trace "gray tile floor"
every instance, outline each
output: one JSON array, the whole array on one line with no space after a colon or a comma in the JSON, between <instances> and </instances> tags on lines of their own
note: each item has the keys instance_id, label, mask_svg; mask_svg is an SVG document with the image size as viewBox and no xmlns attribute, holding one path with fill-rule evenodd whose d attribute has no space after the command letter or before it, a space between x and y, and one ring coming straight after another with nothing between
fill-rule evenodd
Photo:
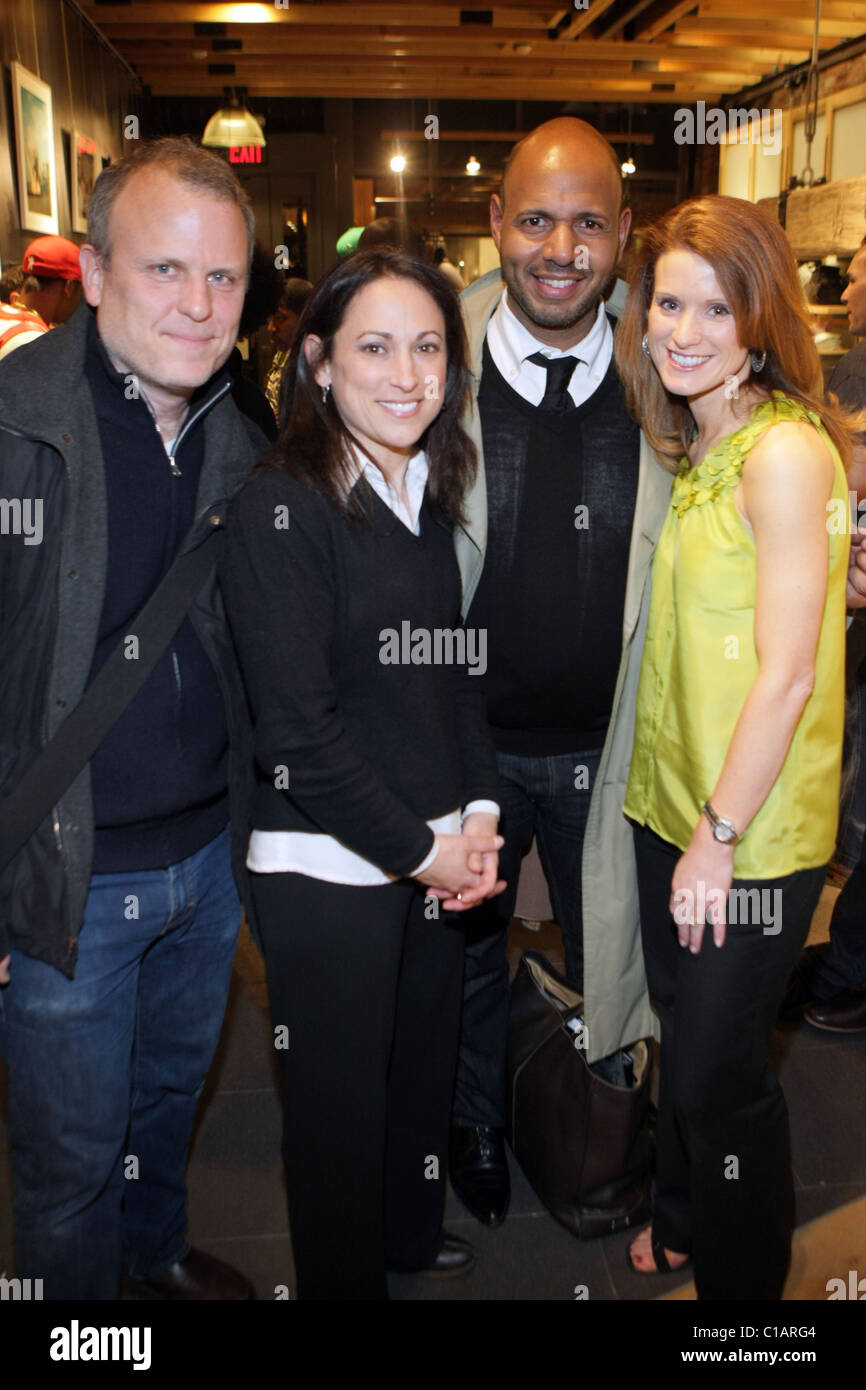
<instances>
[{"instance_id":1,"label":"gray tile floor","mask_svg":"<svg viewBox=\"0 0 866 1390\"><path fill-rule=\"evenodd\" d=\"M293 1268L279 1149L280 1115L275 1057L260 956L244 931L238 951L224 1027L199 1114L189 1171L190 1231L194 1243L236 1265L254 1282L260 1299L273 1299L279 1286L293 1287ZM592 1301L654 1298L681 1282L679 1274L649 1280L628 1270L625 1258L629 1232L584 1243L576 1240L547 1214L512 1160L513 1199L509 1219L500 1229L488 1230L473 1220L449 1191L445 1225L474 1242L479 1260L469 1276L441 1281L418 1276L392 1277L392 1297L405 1300L574 1300L576 1285L586 1285ZM821 1033L802 1023L779 1027L773 1049L790 1107L799 1222L809 1220L866 1193L866 1035L845 1038ZM0 1274L11 1271L11 1188L2 1075L0 1067ZM534 934L515 921L509 934L512 966L525 948L543 949L561 967L558 932L550 923Z\"/></svg>"}]
</instances>

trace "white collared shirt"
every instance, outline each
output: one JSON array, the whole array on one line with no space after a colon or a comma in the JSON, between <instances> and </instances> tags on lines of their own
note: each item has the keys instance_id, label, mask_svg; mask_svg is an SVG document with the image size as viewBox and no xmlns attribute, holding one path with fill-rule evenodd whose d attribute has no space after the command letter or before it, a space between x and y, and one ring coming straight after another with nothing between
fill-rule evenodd
<instances>
[{"instance_id":1,"label":"white collared shirt","mask_svg":"<svg viewBox=\"0 0 866 1390\"><path fill-rule=\"evenodd\" d=\"M568 349L557 349L541 342L517 319L510 306L506 289L488 324L487 342L493 362L509 385L528 403L538 406L543 398L547 382L547 373L544 367L526 359L539 351L551 359L572 356L578 359L567 389L575 405L581 405L592 396L606 375L613 354L613 336L603 301L599 303L596 318L589 332L579 343Z\"/></svg>"},{"instance_id":2,"label":"white collared shirt","mask_svg":"<svg viewBox=\"0 0 866 1390\"><path fill-rule=\"evenodd\" d=\"M379 497L408 529L416 536L420 534L420 513L429 472L429 468L425 451L419 450L409 459L405 479L405 486L409 501L409 509L383 473L371 460L364 458L359 460L360 472Z\"/></svg>"},{"instance_id":3,"label":"white collared shirt","mask_svg":"<svg viewBox=\"0 0 866 1390\"><path fill-rule=\"evenodd\" d=\"M258 873L297 872L323 881L356 886L380 886L396 880L371 861L358 854L335 838L324 834L293 831L265 831L255 829L251 832L246 863L247 868ZM419 450L409 460L405 480L409 503L408 508L380 469L368 459L356 456L359 477L361 473L379 497L402 523L417 537L420 533L420 513L429 472L425 451ZM461 834L461 821L474 812L487 812L499 816L500 808L496 802L477 799L467 804L461 815L459 808L426 823L435 834ZM438 841L412 873L420 873L432 864L438 852Z\"/></svg>"}]
</instances>

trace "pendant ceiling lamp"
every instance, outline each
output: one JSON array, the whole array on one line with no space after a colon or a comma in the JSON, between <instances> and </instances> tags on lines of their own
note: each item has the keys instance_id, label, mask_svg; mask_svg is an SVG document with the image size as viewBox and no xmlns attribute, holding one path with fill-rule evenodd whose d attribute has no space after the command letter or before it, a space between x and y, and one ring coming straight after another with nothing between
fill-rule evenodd
<instances>
[{"instance_id":1,"label":"pendant ceiling lamp","mask_svg":"<svg viewBox=\"0 0 866 1390\"><path fill-rule=\"evenodd\" d=\"M261 126L245 105L246 90L235 93L228 87L225 91L225 104L209 119L202 138L202 145L211 147L256 146L265 147L266 141Z\"/></svg>"}]
</instances>

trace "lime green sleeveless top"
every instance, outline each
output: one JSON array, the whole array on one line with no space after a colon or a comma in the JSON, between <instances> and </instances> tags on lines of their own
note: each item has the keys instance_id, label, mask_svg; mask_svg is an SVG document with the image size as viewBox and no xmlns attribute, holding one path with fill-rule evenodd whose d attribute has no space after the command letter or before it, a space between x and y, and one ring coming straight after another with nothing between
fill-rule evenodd
<instances>
[{"instance_id":1,"label":"lime green sleeveless top","mask_svg":"<svg viewBox=\"0 0 866 1390\"><path fill-rule=\"evenodd\" d=\"M673 483L671 504L653 560L649 617L638 691L634 745L624 813L685 850L716 784L742 707L759 670L753 637L757 557L754 540L735 505L734 493L750 450L769 427L780 421L809 421L817 427L835 465L832 498L848 506L848 487L843 465L818 416L779 392L756 406L747 424L715 445L697 466L690 468L686 458ZM816 659L814 688L798 723L784 764L767 798L734 850L734 875L741 878L772 878L826 863L832 855L836 836L844 713L845 597L850 537L830 528L828 586ZM778 622L797 623L796 611L779 612Z\"/></svg>"}]
</instances>

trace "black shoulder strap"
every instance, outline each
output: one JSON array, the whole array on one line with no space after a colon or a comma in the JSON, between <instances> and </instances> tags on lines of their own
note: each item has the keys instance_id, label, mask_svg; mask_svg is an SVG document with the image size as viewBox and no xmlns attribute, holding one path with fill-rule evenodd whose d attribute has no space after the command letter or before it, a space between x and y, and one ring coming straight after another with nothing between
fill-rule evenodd
<instances>
[{"instance_id":1,"label":"black shoulder strap","mask_svg":"<svg viewBox=\"0 0 866 1390\"><path fill-rule=\"evenodd\" d=\"M196 548L179 556L141 611L129 632L113 651L76 706L27 769L11 793L0 804L0 869L4 868L28 840L87 763L147 679L174 636L217 561L225 532L215 527ZM134 649L127 639L132 635L138 640Z\"/></svg>"}]
</instances>

